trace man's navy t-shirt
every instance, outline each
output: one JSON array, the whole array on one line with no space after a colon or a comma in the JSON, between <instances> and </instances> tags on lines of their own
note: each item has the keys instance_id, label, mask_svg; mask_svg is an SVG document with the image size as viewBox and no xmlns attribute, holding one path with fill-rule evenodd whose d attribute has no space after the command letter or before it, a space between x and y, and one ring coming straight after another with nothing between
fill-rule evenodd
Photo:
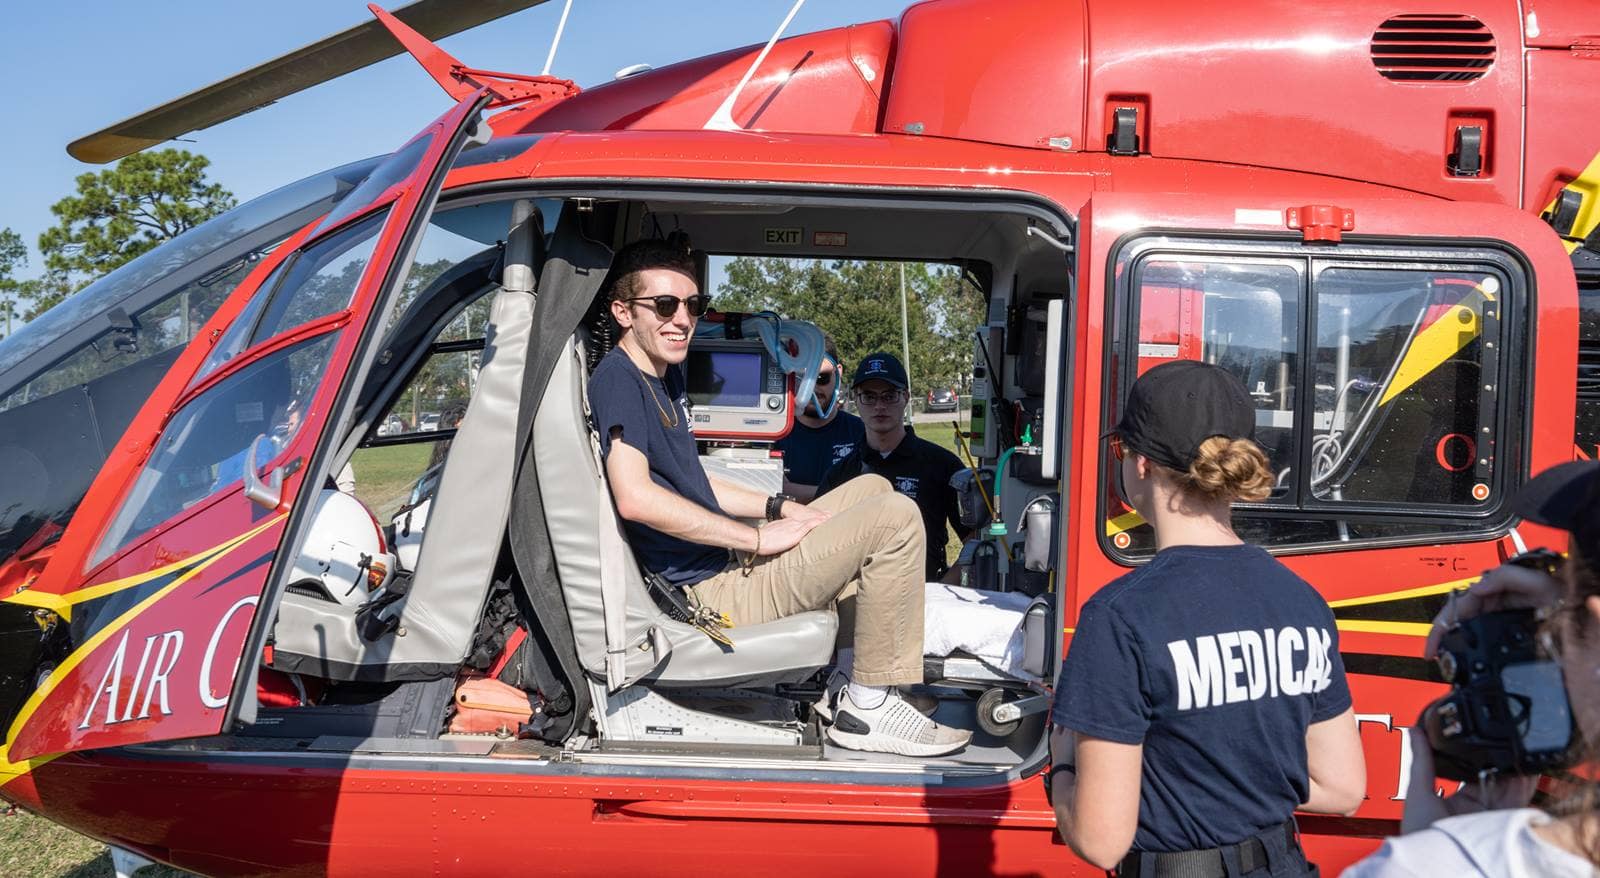
<instances>
[{"instance_id":1,"label":"man's navy t-shirt","mask_svg":"<svg viewBox=\"0 0 1600 878\"><path fill-rule=\"evenodd\" d=\"M642 372L619 346L603 357L588 382L588 396L604 459L611 451L613 429L620 428L622 441L645 456L654 483L711 511L722 514L704 469L700 465L692 432L682 366L669 367L664 381ZM638 523L623 521L630 544L645 566L676 585L689 586L725 569L729 560L729 550L685 541ZM663 409L669 422L676 419L676 427L662 423Z\"/></svg>"},{"instance_id":2,"label":"man's navy t-shirt","mask_svg":"<svg viewBox=\"0 0 1600 878\"><path fill-rule=\"evenodd\" d=\"M1174 546L1158 552L1146 566L1120 577L1095 594L1084 606L1057 684L1053 721L1080 734L1120 743L1144 745L1139 820L1133 849L1154 852L1206 849L1239 842L1288 820L1309 791L1305 736L1308 725L1336 717L1351 706L1333 615L1324 600L1306 583L1257 546Z\"/></svg>"},{"instance_id":3,"label":"man's navy t-shirt","mask_svg":"<svg viewBox=\"0 0 1600 878\"><path fill-rule=\"evenodd\" d=\"M774 448L783 453L785 475L791 482L812 486L818 485L829 468L846 457L865 436L864 425L860 417L840 410L831 421L819 428L811 428L796 420L790 433L775 443Z\"/></svg>"}]
</instances>

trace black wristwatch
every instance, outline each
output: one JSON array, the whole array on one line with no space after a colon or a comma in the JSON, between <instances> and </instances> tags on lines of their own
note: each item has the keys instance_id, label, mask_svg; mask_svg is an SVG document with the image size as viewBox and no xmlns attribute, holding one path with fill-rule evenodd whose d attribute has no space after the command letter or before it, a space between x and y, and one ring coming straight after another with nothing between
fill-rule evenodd
<instances>
[{"instance_id":1,"label":"black wristwatch","mask_svg":"<svg viewBox=\"0 0 1600 878\"><path fill-rule=\"evenodd\" d=\"M775 521L782 518L782 507L785 502L797 500L794 496L779 492L769 497L766 504L765 515L767 521Z\"/></svg>"}]
</instances>

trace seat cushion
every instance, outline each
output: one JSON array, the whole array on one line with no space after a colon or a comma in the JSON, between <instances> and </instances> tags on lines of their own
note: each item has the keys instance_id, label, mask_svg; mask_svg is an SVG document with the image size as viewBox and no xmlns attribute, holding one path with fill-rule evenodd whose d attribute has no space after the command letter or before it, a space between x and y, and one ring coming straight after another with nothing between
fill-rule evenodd
<instances>
[{"instance_id":1,"label":"seat cushion","mask_svg":"<svg viewBox=\"0 0 1600 878\"><path fill-rule=\"evenodd\" d=\"M838 623L835 613L815 610L756 625L735 627L724 631L733 644L731 650L692 626L663 618L660 623L672 645L666 659L646 680L658 687L723 686L763 686L799 682L833 661Z\"/></svg>"}]
</instances>

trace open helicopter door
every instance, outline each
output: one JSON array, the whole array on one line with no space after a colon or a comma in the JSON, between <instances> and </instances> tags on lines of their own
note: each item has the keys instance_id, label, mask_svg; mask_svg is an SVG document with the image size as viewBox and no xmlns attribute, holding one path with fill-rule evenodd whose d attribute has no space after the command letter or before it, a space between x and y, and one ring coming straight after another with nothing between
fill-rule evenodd
<instances>
[{"instance_id":1,"label":"open helicopter door","mask_svg":"<svg viewBox=\"0 0 1600 878\"><path fill-rule=\"evenodd\" d=\"M284 537L327 477L326 427L346 407L370 364L381 322L374 314L404 278L446 172L469 135L482 130L478 115L490 96L485 89L468 96L389 157L324 218L289 241L231 296L178 360L136 417L87 495L59 551L32 587L6 598L0 607L25 611L41 629L38 648L0 651L0 680L16 687L0 699L7 735L0 767L0 783L28 770L35 760L63 752L218 734L254 699L240 693L254 677L240 657L261 650L265 636L256 614Z\"/></svg>"}]
</instances>

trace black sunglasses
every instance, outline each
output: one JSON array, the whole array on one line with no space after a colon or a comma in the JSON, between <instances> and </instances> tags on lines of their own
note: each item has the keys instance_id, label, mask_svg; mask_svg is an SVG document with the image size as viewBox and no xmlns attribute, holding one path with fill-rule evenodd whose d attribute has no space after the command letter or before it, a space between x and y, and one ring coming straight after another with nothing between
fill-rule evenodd
<instances>
[{"instance_id":1,"label":"black sunglasses","mask_svg":"<svg viewBox=\"0 0 1600 878\"><path fill-rule=\"evenodd\" d=\"M629 303L650 302L656 314L663 319L670 319L677 313L680 303L687 307L689 314L696 318L703 316L710 306L711 296L704 294L699 294L681 299L668 293L661 295L629 298L622 300Z\"/></svg>"}]
</instances>

